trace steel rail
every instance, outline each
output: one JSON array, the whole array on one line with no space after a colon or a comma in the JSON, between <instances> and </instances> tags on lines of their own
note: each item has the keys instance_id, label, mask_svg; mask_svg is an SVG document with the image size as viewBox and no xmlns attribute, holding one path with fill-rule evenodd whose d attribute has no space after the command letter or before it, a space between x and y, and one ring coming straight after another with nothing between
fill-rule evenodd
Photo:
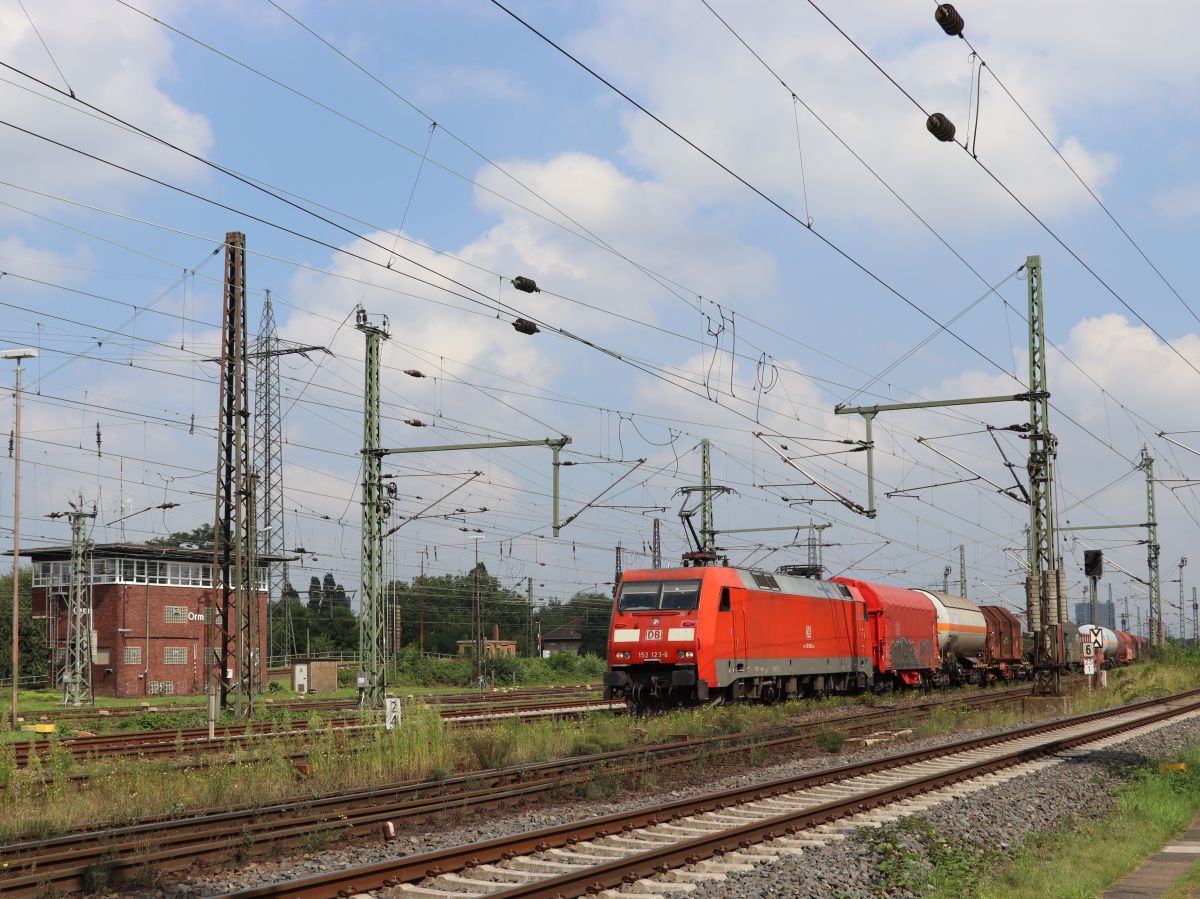
<instances>
[{"instance_id":1,"label":"steel rail","mask_svg":"<svg viewBox=\"0 0 1200 899\"><path fill-rule=\"evenodd\" d=\"M743 752L793 748L814 741L814 724L843 724L847 731L868 732L896 719L933 715L946 706L986 707L1019 700L1031 694L1028 685L969 697L939 697L916 706L861 710L753 734L727 734L595 754L570 759L467 773L441 781L410 781L352 794L336 793L294 799L271 806L218 812L187 818L150 819L132 825L9 845L0 850L13 876L33 870L38 890L49 885L60 891L80 889L92 866L101 861L107 874L150 864L163 871L189 866L199 858L252 854L307 843L319 834L339 836L351 832L369 832L385 821L398 821L476 808L516 804L590 780L599 768L609 777L636 776L652 766L678 765ZM23 895L29 885L11 877L0 877L0 896ZM147 853L148 841L154 844L152 856Z\"/></svg>"},{"instance_id":2,"label":"steel rail","mask_svg":"<svg viewBox=\"0 0 1200 899\"><path fill-rule=\"evenodd\" d=\"M492 700L518 701L527 698L540 698L575 695L590 695L601 691L602 687L591 684L573 686L532 688L507 688L494 692L465 691L460 693L407 695L403 698L424 700L431 705L485 704ZM203 716L205 710L203 705L191 703L177 703L157 706L71 707L37 710L28 714L40 720L59 721L88 720L123 717L146 714L155 715L190 714ZM263 708L272 711L287 711L348 710L357 707L357 699L353 697L310 699L305 698L278 700L264 698Z\"/></svg>"},{"instance_id":3,"label":"steel rail","mask_svg":"<svg viewBox=\"0 0 1200 899\"><path fill-rule=\"evenodd\" d=\"M228 726L210 740L206 727L166 728L156 730L65 738L57 741L41 740L20 741L13 743L15 760L18 767L25 767L33 752L45 758L53 751L67 752L80 761L94 754L166 757L197 751L209 753L233 748L230 744L265 739L282 739L302 735L308 731L308 721L297 719L287 723L287 729L276 729L277 722ZM470 709L460 708L438 709L442 718L455 726L471 726L475 724L490 724L501 718L573 715L596 710L624 712L624 704L602 699L583 699L550 703L484 705ZM379 727L381 720L369 721L360 716L322 719L321 725L329 724L338 732L370 730Z\"/></svg>"},{"instance_id":4,"label":"steel rail","mask_svg":"<svg viewBox=\"0 0 1200 899\"><path fill-rule=\"evenodd\" d=\"M241 899L256 897L287 897L291 899L324 899L411 882L482 864L499 862L517 855L559 847L738 804L1010 741L1159 706L1162 710L1086 734L1047 743L1055 749L1025 748L1011 754L1015 759L1029 758L1147 724L1200 708L1200 689L1016 729L995 736L974 738L899 754L871 761L724 791L647 808L589 819L515 835L243 890L229 895ZM786 828L804 826L795 822L827 820L867 806L863 796L821 807L819 816L809 810L756 823L708 837L688 841L688 855L698 860L751 837L753 833L784 832ZM598 869L589 867L575 876L581 890L593 885L618 886L638 867L648 862L650 874L680 843L623 859L608 865L604 877L597 876ZM570 875L554 878L553 893L519 892L540 888L547 880L488 895L506 897L569 894L564 888ZM920 792L920 780L903 784L898 795ZM931 777L925 787L930 788L936 783Z\"/></svg>"}]
</instances>

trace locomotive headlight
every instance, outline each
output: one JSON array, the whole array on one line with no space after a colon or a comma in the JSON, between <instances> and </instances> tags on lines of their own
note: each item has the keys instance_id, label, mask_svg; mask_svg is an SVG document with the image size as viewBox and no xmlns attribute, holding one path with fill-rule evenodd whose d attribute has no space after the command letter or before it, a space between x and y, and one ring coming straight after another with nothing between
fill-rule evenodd
<instances>
[{"instance_id":1,"label":"locomotive headlight","mask_svg":"<svg viewBox=\"0 0 1200 899\"><path fill-rule=\"evenodd\" d=\"M631 657L631 652L627 651L620 651L615 653L615 658L619 660L629 660Z\"/></svg>"},{"instance_id":2,"label":"locomotive headlight","mask_svg":"<svg viewBox=\"0 0 1200 899\"><path fill-rule=\"evenodd\" d=\"M692 650L684 650L682 649L677 652L678 657L687 659L691 659L695 657L695 652Z\"/></svg>"}]
</instances>

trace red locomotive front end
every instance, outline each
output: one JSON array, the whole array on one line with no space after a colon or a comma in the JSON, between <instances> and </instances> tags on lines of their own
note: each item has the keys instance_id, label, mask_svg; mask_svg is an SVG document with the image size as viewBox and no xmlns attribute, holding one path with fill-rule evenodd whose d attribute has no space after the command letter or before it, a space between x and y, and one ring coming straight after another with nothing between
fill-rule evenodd
<instances>
[{"instance_id":1,"label":"red locomotive front end","mask_svg":"<svg viewBox=\"0 0 1200 899\"><path fill-rule=\"evenodd\" d=\"M865 603L842 584L785 575L716 567L629 571L624 573L615 603L609 637L609 670L605 676L606 694L639 709L746 698L768 700L825 692L861 689L871 683L871 655Z\"/></svg>"},{"instance_id":2,"label":"red locomotive front end","mask_svg":"<svg viewBox=\"0 0 1200 899\"><path fill-rule=\"evenodd\" d=\"M623 698L633 706L657 705L664 707L708 698L709 678L702 677L697 668L702 664L701 648L712 636L703 634L702 608L707 594L716 588L709 569L671 569L624 572L615 602L608 642L609 672L605 675L606 695L611 698Z\"/></svg>"}]
</instances>

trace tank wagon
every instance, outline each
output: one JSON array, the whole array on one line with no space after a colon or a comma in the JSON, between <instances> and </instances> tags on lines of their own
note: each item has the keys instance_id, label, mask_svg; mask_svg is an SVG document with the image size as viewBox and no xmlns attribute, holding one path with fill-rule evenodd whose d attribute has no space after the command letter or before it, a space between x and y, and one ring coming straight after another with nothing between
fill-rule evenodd
<instances>
[{"instance_id":1,"label":"tank wagon","mask_svg":"<svg viewBox=\"0 0 1200 899\"><path fill-rule=\"evenodd\" d=\"M1101 641L1101 646L1095 650L1096 654L1095 658L1103 667L1111 667L1123 663L1126 649L1126 642L1124 635L1105 627L1100 627ZM1092 639L1092 625L1080 625L1077 629L1080 636L1080 644Z\"/></svg>"},{"instance_id":2,"label":"tank wagon","mask_svg":"<svg viewBox=\"0 0 1200 899\"><path fill-rule=\"evenodd\" d=\"M606 695L640 708L747 699L764 701L829 693L988 682L1028 677L1031 670L1020 622L1011 611L999 606L978 606L965 598L841 577L823 580L724 566L626 571L616 595L610 629Z\"/></svg>"}]
</instances>

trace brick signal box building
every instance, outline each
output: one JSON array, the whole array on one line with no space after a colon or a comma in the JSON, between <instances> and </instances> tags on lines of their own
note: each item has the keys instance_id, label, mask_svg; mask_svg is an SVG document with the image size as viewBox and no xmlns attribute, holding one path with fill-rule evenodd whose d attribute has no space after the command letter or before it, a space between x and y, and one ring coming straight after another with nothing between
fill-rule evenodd
<instances>
[{"instance_id":1,"label":"brick signal box building","mask_svg":"<svg viewBox=\"0 0 1200 899\"><path fill-rule=\"evenodd\" d=\"M208 672L203 661L206 640L216 645L219 638L215 628L209 633L206 617L216 602L211 549L118 543L94 545L91 550L92 664L94 694L130 698L159 695L206 693ZM47 620L52 679L64 664L71 548L66 546L21 550L33 563L33 617ZM260 557L257 571L259 638L255 653L263 685L267 678L267 562L279 560Z\"/></svg>"}]
</instances>

